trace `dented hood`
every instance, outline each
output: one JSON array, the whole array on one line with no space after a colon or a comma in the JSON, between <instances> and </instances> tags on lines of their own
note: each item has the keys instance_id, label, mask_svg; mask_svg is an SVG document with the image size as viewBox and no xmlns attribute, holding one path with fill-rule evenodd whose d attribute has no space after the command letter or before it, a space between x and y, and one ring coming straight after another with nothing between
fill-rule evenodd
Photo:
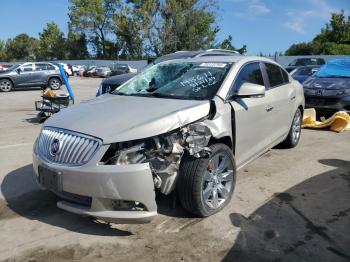
<instances>
[{"instance_id":1,"label":"dented hood","mask_svg":"<svg viewBox=\"0 0 350 262\"><path fill-rule=\"evenodd\" d=\"M86 101L79 104L62 110L47 120L44 125L54 127L66 129L101 138L103 143L107 143L127 141L150 137L171 131L182 126L200 119L208 115L210 107L209 101L186 100L129 96L105 95L92 100Z\"/></svg>"}]
</instances>

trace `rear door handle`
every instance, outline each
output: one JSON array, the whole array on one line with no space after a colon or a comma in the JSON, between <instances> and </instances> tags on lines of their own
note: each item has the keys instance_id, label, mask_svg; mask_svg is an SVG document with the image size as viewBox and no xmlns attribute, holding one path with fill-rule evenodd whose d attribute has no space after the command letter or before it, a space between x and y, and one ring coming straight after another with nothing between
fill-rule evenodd
<instances>
[{"instance_id":1,"label":"rear door handle","mask_svg":"<svg viewBox=\"0 0 350 262\"><path fill-rule=\"evenodd\" d=\"M270 106L269 105L266 109L267 113L268 112L272 111L274 107Z\"/></svg>"}]
</instances>

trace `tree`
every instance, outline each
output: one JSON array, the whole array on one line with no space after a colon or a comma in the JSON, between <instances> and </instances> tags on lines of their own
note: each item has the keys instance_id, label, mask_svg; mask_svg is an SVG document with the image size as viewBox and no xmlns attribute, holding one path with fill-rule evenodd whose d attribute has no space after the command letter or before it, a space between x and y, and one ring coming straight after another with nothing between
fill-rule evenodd
<instances>
[{"instance_id":1,"label":"tree","mask_svg":"<svg viewBox=\"0 0 350 262\"><path fill-rule=\"evenodd\" d=\"M0 61L4 61L6 60L5 51L5 41L0 40Z\"/></svg>"},{"instance_id":2,"label":"tree","mask_svg":"<svg viewBox=\"0 0 350 262\"><path fill-rule=\"evenodd\" d=\"M36 59L39 42L36 38L31 37L26 34L19 34L13 39L8 39L6 43L5 48L6 60L11 61L32 61Z\"/></svg>"},{"instance_id":3,"label":"tree","mask_svg":"<svg viewBox=\"0 0 350 262\"><path fill-rule=\"evenodd\" d=\"M106 51L107 37L113 30L113 16L116 12L120 6L120 0L69 0L70 4L69 9L69 16L73 31L80 34L85 33L89 38L92 44L94 49L98 51L96 56L103 58L107 58Z\"/></svg>"},{"instance_id":4,"label":"tree","mask_svg":"<svg viewBox=\"0 0 350 262\"><path fill-rule=\"evenodd\" d=\"M350 15L346 18L343 10L339 13L332 13L331 20L322 28L320 33L309 43L305 43L293 44L286 52L287 55L316 55L320 54L327 55L345 55L350 54Z\"/></svg>"},{"instance_id":5,"label":"tree","mask_svg":"<svg viewBox=\"0 0 350 262\"><path fill-rule=\"evenodd\" d=\"M213 45L216 35L219 30L215 23L216 11L216 2L212 0L203 1L199 0L167 0L164 5L161 6L161 16L163 19L163 26L160 32L160 37L162 44L162 55L180 50L195 50L203 48L205 49Z\"/></svg>"},{"instance_id":6,"label":"tree","mask_svg":"<svg viewBox=\"0 0 350 262\"><path fill-rule=\"evenodd\" d=\"M87 47L87 42L85 33L77 34L76 34L71 30L71 26L69 24L68 27L69 29L66 44L67 55L67 59L86 59L89 57L89 53Z\"/></svg>"},{"instance_id":7,"label":"tree","mask_svg":"<svg viewBox=\"0 0 350 262\"><path fill-rule=\"evenodd\" d=\"M303 43L294 44L286 51L286 55L288 56L305 55L314 55L314 47L312 43L308 43L302 42Z\"/></svg>"},{"instance_id":8,"label":"tree","mask_svg":"<svg viewBox=\"0 0 350 262\"><path fill-rule=\"evenodd\" d=\"M161 26L163 22L160 13L161 3L160 5L160 0L129 0L125 1L130 5L130 7L133 11L134 23L140 24L140 28L141 37L143 41L143 50L146 55L152 55L161 56L161 47L162 45L160 37Z\"/></svg>"},{"instance_id":9,"label":"tree","mask_svg":"<svg viewBox=\"0 0 350 262\"><path fill-rule=\"evenodd\" d=\"M143 52L143 40L141 31L142 29L142 25L135 14L130 7L124 7L122 11L114 17L114 21L116 25L114 32L116 36L118 48L120 51L120 57L124 59L141 59Z\"/></svg>"},{"instance_id":10,"label":"tree","mask_svg":"<svg viewBox=\"0 0 350 262\"><path fill-rule=\"evenodd\" d=\"M229 36L222 41L222 42L217 45L216 44L216 48L223 49L231 50L239 52L241 54L243 54L247 52L247 47L248 46L244 45L240 48L235 48L233 45L233 39L231 35L229 35Z\"/></svg>"},{"instance_id":11,"label":"tree","mask_svg":"<svg viewBox=\"0 0 350 262\"><path fill-rule=\"evenodd\" d=\"M47 25L39 35L40 42L39 45L39 50L38 59L45 60L55 60L64 59L66 53L64 33L59 29L58 25L53 22L49 23L47 23Z\"/></svg>"}]
</instances>

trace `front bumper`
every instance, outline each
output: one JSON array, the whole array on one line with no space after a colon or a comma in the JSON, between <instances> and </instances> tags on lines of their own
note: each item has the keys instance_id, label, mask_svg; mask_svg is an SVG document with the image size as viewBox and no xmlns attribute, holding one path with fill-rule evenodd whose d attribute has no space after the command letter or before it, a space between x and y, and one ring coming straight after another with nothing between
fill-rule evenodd
<instances>
[{"instance_id":1,"label":"front bumper","mask_svg":"<svg viewBox=\"0 0 350 262\"><path fill-rule=\"evenodd\" d=\"M143 164L123 165L98 165L98 159L101 159L101 151L88 163L81 166L66 166L50 163L43 159L34 152L33 155L33 164L34 170L38 178L38 172L39 166L46 169L54 171L59 177L59 185L54 193L66 199L57 203L58 207L67 211L77 214L96 217L110 222L119 223L142 223L149 222L153 217L157 215L157 206L155 200L155 192L152 174L148 163ZM138 202L145 208L141 210L129 210L116 208L115 201L119 201ZM91 199L84 204L80 204L81 201L76 201L78 198ZM78 196L72 199L71 195Z\"/></svg>"},{"instance_id":2,"label":"front bumper","mask_svg":"<svg viewBox=\"0 0 350 262\"><path fill-rule=\"evenodd\" d=\"M319 110L330 111L346 111L344 112L350 113L350 96L340 97L333 97L313 96L305 96L306 109L307 108L314 108Z\"/></svg>"}]
</instances>

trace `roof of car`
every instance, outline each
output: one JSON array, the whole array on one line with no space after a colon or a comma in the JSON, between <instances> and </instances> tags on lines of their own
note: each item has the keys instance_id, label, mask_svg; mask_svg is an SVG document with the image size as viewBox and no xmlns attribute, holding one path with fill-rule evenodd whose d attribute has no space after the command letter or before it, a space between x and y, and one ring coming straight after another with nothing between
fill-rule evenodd
<instances>
[{"instance_id":1,"label":"roof of car","mask_svg":"<svg viewBox=\"0 0 350 262\"><path fill-rule=\"evenodd\" d=\"M162 63L171 63L183 61L184 62L220 62L233 63L237 63L238 61L245 60L246 62L253 61L263 61L276 64L276 62L268 58L257 56L219 56L216 55L212 56L203 56L191 58L179 59L168 60Z\"/></svg>"}]
</instances>

